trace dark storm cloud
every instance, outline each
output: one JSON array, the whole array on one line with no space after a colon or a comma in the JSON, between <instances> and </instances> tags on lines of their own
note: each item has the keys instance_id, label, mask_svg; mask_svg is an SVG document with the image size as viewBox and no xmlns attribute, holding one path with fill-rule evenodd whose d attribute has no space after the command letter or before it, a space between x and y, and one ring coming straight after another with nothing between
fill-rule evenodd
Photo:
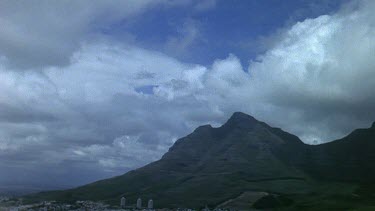
<instances>
[{"instance_id":1,"label":"dark storm cloud","mask_svg":"<svg viewBox=\"0 0 375 211\"><path fill-rule=\"evenodd\" d=\"M48 113L44 113L43 111L38 111L30 109L30 107L25 105L26 106L20 107L15 107L14 105L10 105L5 103L0 103L0 122L17 123L23 123L40 122L44 122L57 121L57 119L52 115Z\"/></svg>"},{"instance_id":2,"label":"dark storm cloud","mask_svg":"<svg viewBox=\"0 0 375 211\"><path fill-rule=\"evenodd\" d=\"M42 68L47 65L56 66L68 65L72 54L79 49L82 43L97 38L98 34L97 32L106 28L109 24L127 20L153 6L162 5L165 7L171 7L187 5L196 5L203 9L214 5L215 1L204 1L201 3L190 0L177 1L163 0L133 0L121 1L109 0L105 1L97 0L91 0L75 1L71 0L63 1L48 1L44 0L34 1L16 1L4 0L0 2L1 13L0 16L0 36L1 56L5 56L5 64L18 69L29 69Z\"/></svg>"}]
</instances>

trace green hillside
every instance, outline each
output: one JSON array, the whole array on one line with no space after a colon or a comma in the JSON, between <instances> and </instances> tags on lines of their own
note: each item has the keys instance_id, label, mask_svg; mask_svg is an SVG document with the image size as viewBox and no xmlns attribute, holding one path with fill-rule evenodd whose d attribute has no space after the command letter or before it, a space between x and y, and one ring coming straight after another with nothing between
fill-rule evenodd
<instances>
[{"instance_id":1,"label":"green hillside","mask_svg":"<svg viewBox=\"0 0 375 211\"><path fill-rule=\"evenodd\" d=\"M375 177L375 156L374 152L375 146L375 128L356 130L347 137L330 143L314 146L304 144L299 138L278 128L274 128L243 113L237 112L220 128L214 128L209 125L199 127L191 134L178 140L160 160L117 177L104 180L70 190L39 193L25 197L25 201L51 200L66 201L87 200L102 201L112 204L117 205L121 196L125 196L129 201L134 201L139 197L146 199L150 198L154 199L156 207L202 207L206 205L211 207L222 206L236 206L240 209L248 209L252 206L257 206L291 210L320 210L324 209L335 210L350 209L355 207L370 208L375 205L372 194L374 185L369 185Z\"/></svg>"}]
</instances>

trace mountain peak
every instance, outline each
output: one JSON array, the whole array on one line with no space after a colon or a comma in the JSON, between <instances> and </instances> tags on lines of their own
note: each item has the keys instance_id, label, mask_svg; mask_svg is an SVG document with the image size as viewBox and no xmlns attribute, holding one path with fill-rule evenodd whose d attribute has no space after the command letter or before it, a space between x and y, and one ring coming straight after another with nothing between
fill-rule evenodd
<instances>
[{"instance_id":1,"label":"mountain peak","mask_svg":"<svg viewBox=\"0 0 375 211\"><path fill-rule=\"evenodd\" d=\"M371 129L375 129L375 122L373 122L371 128Z\"/></svg>"},{"instance_id":2,"label":"mountain peak","mask_svg":"<svg viewBox=\"0 0 375 211\"><path fill-rule=\"evenodd\" d=\"M209 130L213 128L212 127L210 124L205 124L207 125L202 125L198 127L194 130L194 132L203 131Z\"/></svg>"},{"instance_id":3,"label":"mountain peak","mask_svg":"<svg viewBox=\"0 0 375 211\"><path fill-rule=\"evenodd\" d=\"M251 128L257 123L259 123L260 122L253 117L249 115L242 112L234 112L227 122L222 126L228 127L228 126L232 127L249 128L249 127Z\"/></svg>"},{"instance_id":4,"label":"mountain peak","mask_svg":"<svg viewBox=\"0 0 375 211\"><path fill-rule=\"evenodd\" d=\"M241 112L234 112L230 118L229 117L229 121L232 120L248 120L255 121L253 120L258 121L255 118L245 113Z\"/></svg>"}]
</instances>

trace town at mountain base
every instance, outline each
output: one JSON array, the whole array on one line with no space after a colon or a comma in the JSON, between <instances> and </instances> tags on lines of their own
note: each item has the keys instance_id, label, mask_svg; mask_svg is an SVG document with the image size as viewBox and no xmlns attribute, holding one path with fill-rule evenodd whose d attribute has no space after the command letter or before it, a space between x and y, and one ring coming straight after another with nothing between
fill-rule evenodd
<instances>
[{"instance_id":1,"label":"town at mountain base","mask_svg":"<svg viewBox=\"0 0 375 211\"><path fill-rule=\"evenodd\" d=\"M356 130L342 139L319 145L306 145L296 136L257 120L251 116L240 112L235 112L225 124L218 128L214 128L208 125L198 127L193 133L178 140L161 159L145 166L122 175L69 190L44 192L23 197L24 202L31 202L51 200L66 203L85 200L97 201L119 207L121 198L125 197L127 201L135 203L138 198L153 199L155 208L200 208L204 207L246 210L257 208L261 209L296 210L344 210L353 209L360 210L375 209L375 125L369 128Z\"/></svg>"}]
</instances>

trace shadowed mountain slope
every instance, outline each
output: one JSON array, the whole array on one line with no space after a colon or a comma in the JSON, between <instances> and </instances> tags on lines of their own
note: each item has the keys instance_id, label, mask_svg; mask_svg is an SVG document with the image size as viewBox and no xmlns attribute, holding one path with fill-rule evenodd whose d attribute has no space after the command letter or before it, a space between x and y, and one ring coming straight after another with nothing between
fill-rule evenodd
<instances>
[{"instance_id":1,"label":"shadowed mountain slope","mask_svg":"<svg viewBox=\"0 0 375 211\"><path fill-rule=\"evenodd\" d=\"M351 182L366 182L375 180L375 126L374 124L369 129L357 129L347 136L341 139L329 143L313 146L309 146L306 156L305 166L304 170L315 177L320 179Z\"/></svg>"},{"instance_id":2,"label":"shadowed mountain slope","mask_svg":"<svg viewBox=\"0 0 375 211\"><path fill-rule=\"evenodd\" d=\"M110 203L117 204L120 197L124 196L131 201L135 201L138 197L154 199L157 207L197 207L207 205L215 206L238 196L247 191L261 191L280 194L306 194L315 190L318 181L353 182L363 182L372 179L375 174L375 168L370 161L374 161L375 137L375 128L357 130L345 138L330 143L314 146L306 145L297 137L278 128L274 128L244 113L236 112L224 125L218 128L214 128L208 125L198 127L193 133L178 140L160 160L120 176L100 181L74 189L63 191L45 192L26 197L27 200L38 200L42 199L67 201L84 200L98 200Z\"/></svg>"}]
</instances>

